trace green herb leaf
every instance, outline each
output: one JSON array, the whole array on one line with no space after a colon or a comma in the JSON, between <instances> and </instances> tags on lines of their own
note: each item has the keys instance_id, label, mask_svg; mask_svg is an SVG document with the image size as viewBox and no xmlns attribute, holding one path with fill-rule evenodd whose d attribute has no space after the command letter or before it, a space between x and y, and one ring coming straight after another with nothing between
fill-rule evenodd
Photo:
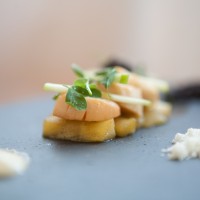
<instances>
[{"instance_id":1,"label":"green herb leaf","mask_svg":"<svg viewBox=\"0 0 200 200\"><path fill-rule=\"evenodd\" d=\"M71 86L68 90L66 97L66 103L70 104L73 107L77 110L85 110L87 107L87 103L85 97L89 96L99 98L101 97L101 92L97 89L93 88L91 89L92 95L89 94L88 90L79 86Z\"/></svg>"},{"instance_id":2,"label":"green herb leaf","mask_svg":"<svg viewBox=\"0 0 200 200\"><path fill-rule=\"evenodd\" d=\"M113 82L115 80L115 76L117 72L115 68L108 68L100 72L97 72L96 75L98 76L102 76L102 78L99 82L105 86L105 88L111 87L110 86Z\"/></svg>"},{"instance_id":3,"label":"green herb leaf","mask_svg":"<svg viewBox=\"0 0 200 200\"><path fill-rule=\"evenodd\" d=\"M76 80L75 80L73 85L75 86L79 86L80 87L85 88L85 85L87 81L88 80L84 78L80 78Z\"/></svg>"},{"instance_id":4,"label":"green herb leaf","mask_svg":"<svg viewBox=\"0 0 200 200\"><path fill-rule=\"evenodd\" d=\"M60 94L59 92L58 94L54 95L52 99L55 100L57 100Z\"/></svg>"},{"instance_id":5,"label":"green herb leaf","mask_svg":"<svg viewBox=\"0 0 200 200\"><path fill-rule=\"evenodd\" d=\"M92 93L92 97L101 98L102 95L100 90L93 88L91 89Z\"/></svg>"},{"instance_id":6,"label":"green herb leaf","mask_svg":"<svg viewBox=\"0 0 200 200\"><path fill-rule=\"evenodd\" d=\"M92 95L92 92L90 88L89 79L81 78L76 80L75 79L74 85L77 86L84 88L87 90L90 96Z\"/></svg>"},{"instance_id":7,"label":"green herb leaf","mask_svg":"<svg viewBox=\"0 0 200 200\"><path fill-rule=\"evenodd\" d=\"M107 75L108 70L110 70L110 68L100 71L96 72L96 75L103 76Z\"/></svg>"},{"instance_id":8,"label":"green herb leaf","mask_svg":"<svg viewBox=\"0 0 200 200\"><path fill-rule=\"evenodd\" d=\"M67 102L65 103L67 103L73 107L77 110L85 110L87 107L87 103L85 98L84 95L76 91L80 89L81 88L76 88L75 86L71 86L73 87L69 88L67 93L65 101Z\"/></svg>"},{"instance_id":9,"label":"green herb leaf","mask_svg":"<svg viewBox=\"0 0 200 200\"><path fill-rule=\"evenodd\" d=\"M71 67L73 71L78 77L83 78L85 77L85 75L82 69L76 64L72 64Z\"/></svg>"},{"instance_id":10,"label":"green herb leaf","mask_svg":"<svg viewBox=\"0 0 200 200\"><path fill-rule=\"evenodd\" d=\"M70 88L74 88L72 89L79 93L83 95L84 96L89 96L89 94L87 90L86 89L79 86L73 86Z\"/></svg>"},{"instance_id":11,"label":"green herb leaf","mask_svg":"<svg viewBox=\"0 0 200 200\"><path fill-rule=\"evenodd\" d=\"M72 86L73 89L77 92L81 94L85 97L89 96L99 98L102 96L101 93L101 91L95 88L92 88L91 91L92 95L90 95L87 89L77 86Z\"/></svg>"},{"instance_id":12,"label":"green herb leaf","mask_svg":"<svg viewBox=\"0 0 200 200\"><path fill-rule=\"evenodd\" d=\"M96 88L96 84L92 84L94 83L90 84L90 89L95 89Z\"/></svg>"}]
</instances>

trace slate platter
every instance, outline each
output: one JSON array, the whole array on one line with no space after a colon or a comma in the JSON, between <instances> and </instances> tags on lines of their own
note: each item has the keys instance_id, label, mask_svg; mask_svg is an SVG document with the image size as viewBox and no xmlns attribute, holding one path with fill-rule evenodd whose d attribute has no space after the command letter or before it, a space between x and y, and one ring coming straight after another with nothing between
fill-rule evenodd
<instances>
[{"instance_id":1,"label":"slate platter","mask_svg":"<svg viewBox=\"0 0 200 200\"><path fill-rule=\"evenodd\" d=\"M88 144L49 140L42 138L42 127L43 119L52 112L53 102L47 97L25 102L0 106L0 148L12 148L26 152L30 155L31 163L28 169L23 175L8 179L0 180L0 200L31 200L35 199L40 200L62 199L75 200L91 200L89 199L101 200L105 199L112 200L147 200L166 200L170 199L183 200L200 200L200 160L188 160L179 162L175 161L169 161L166 156L161 156L161 149L170 146L175 133L179 132L185 133L188 128L200 128L200 102L196 101L175 106L170 120L166 125L145 129L140 129L132 136L103 143Z\"/></svg>"}]
</instances>

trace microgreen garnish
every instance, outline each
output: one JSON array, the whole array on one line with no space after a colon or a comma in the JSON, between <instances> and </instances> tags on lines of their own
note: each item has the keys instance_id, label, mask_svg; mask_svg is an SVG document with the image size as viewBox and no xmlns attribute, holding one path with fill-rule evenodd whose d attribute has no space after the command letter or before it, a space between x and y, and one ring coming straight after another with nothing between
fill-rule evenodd
<instances>
[{"instance_id":1,"label":"microgreen garnish","mask_svg":"<svg viewBox=\"0 0 200 200\"><path fill-rule=\"evenodd\" d=\"M60 94L59 92L58 94L54 95L52 99L55 100L57 100Z\"/></svg>"},{"instance_id":2,"label":"microgreen garnish","mask_svg":"<svg viewBox=\"0 0 200 200\"><path fill-rule=\"evenodd\" d=\"M65 98L66 103L67 103L73 107L77 110L85 110L87 108L87 104L86 100L84 96L84 93L88 91L80 87L76 86L73 86L69 88L67 93L66 96L66 100Z\"/></svg>"},{"instance_id":3,"label":"microgreen garnish","mask_svg":"<svg viewBox=\"0 0 200 200\"><path fill-rule=\"evenodd\" d=\"M75 79L74 85L77 86L84 88L87 90L90 96L92 95L92 92L90 88L89 79L81 78L76 80Z\"/></svg>"},{"instance_id":4,"label":"microgreen garnish","mask_svg":"<svg viewBox=\"0 0 200 200\"><path fill-rule=\"evenodd\" d=\"M101 98L102 94L101 91L96 88L96 83L104 84L105 88L109 88L112 83L115 82L126 84L128 81L129 74L128 73L126 74L118 73L115 68L108 68L100 71L90 76L85 76L88 74L85 74L83 70L77 65L76 64L72 64L72 69L77 76L79 77L78 79L74 81L73 85L46 83L44 86L44 90L58 92L58 94L54 96L55 101L61 93L66 93L66 97L65 100L66 102L77 110L85 110L87 107L87 102L85 98L86 97L92 97ZM109 94L109 96L113 101L131 104L140 104L146 106L150 105L150 102L147 100L137 98L127 97L122 96L113 94Z\"/></svg>"},{"instance_id":5,"label":"microgreen garnish","mask_svg":"<svg viewBox=\"0 0 200 200\"><path fill-rule=\"evenodd\" d=\"M101 98L102 95L101 91L95 88L91 88L92 93L92 97Z\"/></svg>"},{"instance_id":6,"label":"microgreen garnish","mask_svg":"<svg viewBox=\"0 0 200 200\"><path fill-rule=\"evenodd\" d=\"M76 75L77 76L80 78L84 78L85 76L85 75L82 69L76 64L72 64L71 67L73 71Z\"/></svg>"},{"instance_id":7,"label":"microgreen garnish","mask_svg":"<svg viewBox=\"0 0 200 200\"><path fill-rule=\"evenodd\" d=\"M115 79L115 76L117 72L115 68L108 68L104 70L96 73L96 75L101 77L102 78L98 81L106 87L104 88L109 88L111 84L112 84Z\"/></svg>"},{"instance_id":8,"label":"microgreen garnish","mask_svg":"<svg viewBox=\"0 0 200 200\"><path fill-rule=\"evenodd\" d=\"M99 98L101 97L101 93L98 89L92 88L88 91L89 90L81 86L73 85L68 90L65 101L72 106L77 110L85 110L87 107L87 103L85 97L89 96Z\"/></svg>"},{"instance_id":9,"label":"microgreen garnish","mask_svg":"<svg viewBox=\"0 0 200 200\"><path fill-rule=\"evenodd\" d=\"M81 87L75 86L67 86L60 84L49 83L45 83L43 88L47 91L61 92L61 93L66 92L68 92L66 93L71 95L70 96L68 100L67 98L67 102L69 102L69 104L73 106L78 110L81 110L78 108L86 108L81 104L80 106L79 104L82 98L82 97L89 96L89 94L87 90ZM140 98L129 97L108 93L110 94L108 94L111 100L118 102L130 104L138 104L146 106L148 106L152 103L150 101ZM98 89L92 88L91 89L92 93L92 97L101 97L101 93ZM71 88L72 90L71 89L70 94L69 91ZM84 100L83 101L84 103Z\"/></svg>"}]
</instances>

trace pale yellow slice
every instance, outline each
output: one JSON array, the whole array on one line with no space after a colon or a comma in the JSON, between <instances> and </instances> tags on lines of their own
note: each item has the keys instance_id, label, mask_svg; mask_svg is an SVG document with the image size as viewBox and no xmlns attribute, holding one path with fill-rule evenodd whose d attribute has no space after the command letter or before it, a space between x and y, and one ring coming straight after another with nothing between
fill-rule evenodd
<instances>
[{"instance_id":1,"label":"pale yellow slice","mask_svg":"<svg viewBox=\"0 0 200 200\"><path fill-rule=\"evenodd\" d=\"M158 125L161 125L167 122L172 111L172 105L166 102L159 101L155 103L154 104L151 108L151 109L145 111L143 120L140 125L141 127L145 127L145 128Z\"/></svg>"},{"instance_id":2,"label":"pale yellow slice","mask_svg":"<svg viewBox=\"0 0 200 200\"><path fill-rule=\"evenodd\" d=\"M137 122L136 124L136 119L131 117L132 118L122 117L117 117L119 118L115 118L115 126L116 136L119 137L123 137L133 134L136 130Z\"/></svg>"},{"instance_id":3,"label":"pale yellow slice","mask_svg":"<svg viewBox=\"0 0 200 200\"><path fill-rule=\"evenodd\" d=\"M112 139L116 136L115 132L115 128L114 120L112 119L107 120L103 121L93 122L85 121L71 120L67 120L54 116L49 116L44 120L43 127L43 136L48 138L57 139L61 139L74 141L83 142L101 142Z\"/></svg>"}]
</instances>

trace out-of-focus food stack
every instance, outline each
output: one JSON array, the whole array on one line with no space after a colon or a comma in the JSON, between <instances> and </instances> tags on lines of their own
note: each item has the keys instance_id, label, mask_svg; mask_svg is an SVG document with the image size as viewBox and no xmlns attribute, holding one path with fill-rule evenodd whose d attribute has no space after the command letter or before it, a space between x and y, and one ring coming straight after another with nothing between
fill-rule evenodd
<instances>
[{"instance_id":1,"label":"out-of-focus food stack","mask_svg":"<svg viewBox=\"0 0 200 200\"><path fill-rule=\"evenodd\" d=\"M152 103L148 106L136 105L137 107L139 106L141 111L141 115L135 115L136 118L138 122L138 127L149 127L166 123L171 113L172 108L171 104L168 103L162 100L161 101L160 93L164 92L165 93L169 91L169 87L167 82L153 78L148 77L146 76L142 76L132 72L129 72L124 69L120 67L115 68L121 73L129 73L129 76L128 85L135 89L132 90L137 90L141 93L139 97L150 101ZM129 113L124 112L125 116ZM137 93L133 91L134 95L135 94Z\"/></svg>"},{"instance_id":2,"label":"out-of-focus food stack","mask_svg":"<svg viewBox=\"0 0 200 200\"><path fill-rule=\"evenodd\" d=\"M46 83L44 86L44 90L58 92L56 98L55 106L51 115L44 120L43 135L45 137L56 139L63 139L82 142L100 142L112 139L116 137L124 137L133 134L138 128L146 128L166 123L171 113L172 108L170 104L161 100L160 95L161 92L167 92L169 88L168 84L164 81L140 75L129 71L119 66L114 66L101 70L84 71L75 65L72 68L77 77L73 85Z\"/></svg>"}]
</instances>

